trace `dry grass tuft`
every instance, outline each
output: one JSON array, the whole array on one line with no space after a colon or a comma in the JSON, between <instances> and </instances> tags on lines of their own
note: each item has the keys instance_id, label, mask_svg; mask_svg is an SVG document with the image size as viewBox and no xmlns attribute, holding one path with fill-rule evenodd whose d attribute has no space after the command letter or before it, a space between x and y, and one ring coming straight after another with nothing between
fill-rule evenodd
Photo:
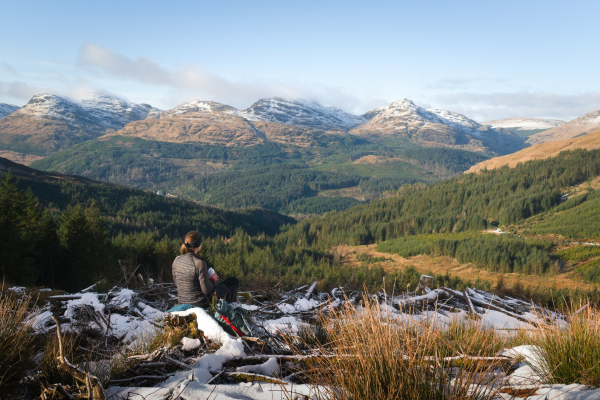
<instances>
[{"instance_id":1,"label":"dry grass tuft","mask_svg":"<svg viewBox=\"0 0 600 400\"><path fill-rule=\"evenodd\" d=\"M541 323L529 338L528 343L537 347L538 351L531 365L532 369L548 383L569 384L576 383L593 386L600 386L600 320L599 309L588 307L578 314L571 313L567 326L559 326Z\"/></svg>"},{"instance_id":2,"label":"dry grass tuft","mask_svg":"<svg viewBox=\"0 0 600 400\"><path fill-rule=\"evenodd\" d=\"M494 351L503 347L506 342L492 331L475 322L464 325L457 323L451 324L449 329L434 319L422 322L410 319L396 319L397 314L384 313L378 304L373 303L358 309L353 306L347 306L322 320L322 324L330 341L326 348L321 345L320 352L332 354L312 361L310 372L325 398L340 399L481 399L491 399L495 393L492 384L499 378L494 372L499 367L488 361L474 359L467 356L481 357L493 355ZM477 383L484 383L479 386L472 386Z\"/></svg>"},{"instance_id":3,"label":"dry grass tuft","mask_svg":"<svg viewBox=\"0 0 600 400\"><path fill-rule=\"evenodd\" d=\"M32 357L35 351L35 338L31 325L31 315L28 307L31 299L28 297L18 298L8 293L0 292L0 391L4 391L9 390L23 378L33 365Z\"/></svg>"}]
</instances>

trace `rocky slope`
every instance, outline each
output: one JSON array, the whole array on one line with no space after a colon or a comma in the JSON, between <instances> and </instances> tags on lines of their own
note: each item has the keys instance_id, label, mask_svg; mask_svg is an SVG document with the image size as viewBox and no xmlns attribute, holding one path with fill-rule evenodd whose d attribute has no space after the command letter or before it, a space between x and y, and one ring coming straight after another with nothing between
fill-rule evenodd
<instances>
[{"instance_id":1,"label":"rocky slope","mask_svg":"<svg viewBox=\"0 0 600 400\"><path fill-rule=\"evenodd\" d=\"M150 106L145 104L140 105L127 102L115 97L97 93L90 92L85 94L77 101L63 97L49 94L42 94L34 96L26 105L0 120L0 149L16 151L27 154L49 154L76 144L124 127L127 123L145 118L154 109Z\"/></svg>"},{"instance_id":2,"label":"rocky slope","mask_svg":"<svg viewBox=\"0 0 600 400\"><path fill-rule=\"evenodd\" d=\"M566 124L566 122L561 120L536 118L520 117L516 117L514 118L509 118L498 120L492 120L480 123L483 125L489 126L494 129L501 128L510 130L520 136L528 136L550 129Z\"/></svg>"},{"instance_id":3,"label":"rocky slope","mask_svg":"<svg viewBox=\"0 0 600 400\"><path fill-rule=\"evenodd\" d=\"M527 143L534 144L544 143L563 139L572 138L588 133L600 128L600 110L596 110L568 122L562 125L531 136L527 141Z\"/></svg>"},{"instance_id":4,"label":"rocky slope","mask_svg":"<svg viewBox=\"0 0 600 400\"><path fill-rule=\"evenodd\" d=\"M254 127L252 123L241 117L225 112L207 112L202 109L199 111L189 111L182 113L173 112L169 114L172 110L161 112L158 118L150 117L144 120L131 123L115 134L157 141L181 143L191 142L208 144L220 146L234 146L241 147L255 145L265 141L265 134Z\"/></svg>"},{"instance_id":5,"label":"rocky slope","mask_svg":"<svg viewBox=\"0 0 600 400\"><path fill-rule=\"evenodd\" d=\"M584 149L591 150L600 148L600 129L578 137L537 144L512 154L494 158L484 161L470 168L467 172L476 172L482 169L495 169L506 165L513 167L520 163L532 160L538 160L556 156L562 151L580 149Z\"/></svg>"},{"instance_id":6,"label":"rocky slope","mask_svg":"<svg viewBox=\"0 0 600 400\"><path fill-rule=\"evenodd\" d=\"M460 114L444 110L433 109L428 110L418 106L408 99L404 99L379 108L362 115L368 121L350 130L349 133L362 136L373 136L402 138L420 146L429 147L437 146L450 147L482 152L488 154L506 154L518 150L523 147L523 140L510 132L492 129L481 125Z\"/></svg>"},{"instance_id":7,"label":"rocky slope","mask_svg":"<svg viewBox=\"0 0 600 400\"><path fill-rule=\"evenodd\" d=\"M20 107L13 105L4 103L0 103L0 118L3 118L12 113L20 108Z\"/></svg>"}]
</instances>

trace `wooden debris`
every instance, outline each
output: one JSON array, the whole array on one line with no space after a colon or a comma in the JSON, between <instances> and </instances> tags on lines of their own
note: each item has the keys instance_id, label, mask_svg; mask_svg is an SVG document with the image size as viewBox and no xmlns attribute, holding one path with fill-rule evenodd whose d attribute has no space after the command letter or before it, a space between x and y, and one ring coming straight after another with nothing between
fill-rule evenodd
<instances>
[{"instance_id":1,"label":"wooden debris","mask_svg":"<svg viewBox=\"0 0 600 400\"><path fill-rule=\"evenodd\" d=\"M537 391L537 388L526 389L522 389L510 387L505 387L507 388L502 388L499 390L501 394L502 393L511 395L512 397L523 398L527 398L527 397L535 395Z\"/></svg>"},{"instance_id":2,"label":"wooden debris","mask_svg":"<svg viewBox=\"0 0 600 400\"><path fill-rule=\"evenodd\" d=\"M231 378L236 382L252 382L256 381L275 384L283 385L287 385L290 383L280 379L252 373L240 372L231 372L224 375Z\"/></svg>"},{"instance_id":3,"label":"wooden debris","mask_svg":"<svg viewBox=\"0 0 600 400\"><path fill-rule=\"evenodd\" d=\"M63 397L75 399L76 398L92 400L92 399L101 400L105 400L104 390L97 377L90 374L73 365L64 357L63 350L62 339L59 321L53 316L52 318L56 324L58 342L59 346L59 363L58 368L66 372L84 385L85 389L84 393L82 386L72 390L78 392L73 395L60 385L56 385L54 390L62 395ZM44 393L51 389L45 388L42 382L43 389ZM54 397L54 392L53 390L50 394Z\"/></svg>"}]
</instances>

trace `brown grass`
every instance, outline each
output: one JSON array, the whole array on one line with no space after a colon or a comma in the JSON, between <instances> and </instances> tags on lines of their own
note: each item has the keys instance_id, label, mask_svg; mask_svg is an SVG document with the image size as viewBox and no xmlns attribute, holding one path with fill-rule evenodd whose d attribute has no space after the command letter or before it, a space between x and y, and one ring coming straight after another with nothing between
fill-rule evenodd
<instances>
[{"instance_id":1,"label":"brown grass","mask_svg":"<svg viewBox=\"0 0 600 400\"><path fill-rule=\"evenodd\" d=\"M539 350L531 367L547 383L570 384L577 383L585 385L600 386L600 319L599 310L591 307L578 314L571 313L567 326L558 326L541 323L527 340L528 344L537 346Z\"/></svg>"},{"instance_id":2,"label":"brown grass","mask_svg":"<svg viewBox=\"0 0 600 400\"><path fill-rule=\"evenodd\" d=\"M19 298L1 290L0 295L0 393L9 390L17 384L33 366L32 358L35 351L35 338L31 325L31 315L29 308L30 297Z\"/></svg>"},{"instance_id":3,"label":"brown grass","mask_svg":"<svg viewBox=\"0 0 600 400\"><path fill-rule=\"evenodd\" d=\"M445 329L434 319L424 322L394 319L393 314L384 314L378 304L372 302L363 309L347 306L322 319L322 324L330 341L327 345L320 345L320 351L332 356L314 359L310 365L311 377L317 384L324 398L345 399L491 399L496 392L491 385L497 378L491 371L499 366L481 360L473 360L466 356L484 357L490 355L507 344L506 339L502 339L492 331L476 323L465 325L455 324ZM482 382L481 386L471 386ZM458 357L451 360L446 357Z\"/></svg>"},{"instance_id":4,"label":"brown grass","mask_svg":"<svg viewBox=\"0 0 600 400\"><path fill-rule=\"evenodd\" d=\"M477 172L485 168L489 170L499 168L505 165L509 165L509 167L515 167L517 164L532 160L537 160L557 156L561 151L578 149L581 148L589 150L600 148L600 129L585 135L578 137L552 141L545 143L537 144L514 153L484 161L470 168L467 173ZM552 131L561 129L565 126L553 128Z\"/></svg>"}]
</instances>

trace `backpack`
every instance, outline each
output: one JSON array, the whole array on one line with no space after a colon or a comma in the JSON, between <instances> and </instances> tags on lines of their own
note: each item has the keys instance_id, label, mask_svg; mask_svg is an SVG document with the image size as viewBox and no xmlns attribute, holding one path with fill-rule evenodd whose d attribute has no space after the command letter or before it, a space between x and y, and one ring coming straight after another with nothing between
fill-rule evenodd
<instances>
[{"instance_id":1,"label":"backpack","mask_svg":"<svg viewBox=\"0 0 600 400\"><path fill-rule=\"evenodd\" d=\"M244 336L252 336L252 331L244 316L250 312L240 307L234 308L221 298L217 303L213 316L215 320L221 324L231 328L235 333L241 337Z\"/></svg>"}]
</instances>

